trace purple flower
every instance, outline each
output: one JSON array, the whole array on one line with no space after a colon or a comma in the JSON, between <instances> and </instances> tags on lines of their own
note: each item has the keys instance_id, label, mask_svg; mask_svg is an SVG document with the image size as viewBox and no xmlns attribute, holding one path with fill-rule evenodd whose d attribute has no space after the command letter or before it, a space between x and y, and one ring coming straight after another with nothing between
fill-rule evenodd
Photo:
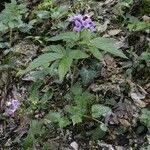
<instances>
[{"instance_id":1,"label":"purple flower","mask_svg":"<svg viewBox=\"0 0 150 150\"><path fill-rule=\"evenodd\" d=\"M76 20L75 21L74 23L75 25L73 29L73 31L78 32L81 30L82 24L80 21Z\"/></svg>"},{"instance_id":2,"label":"purple flower","mask_svg":"<svg viewBox=\"0 0 150 150\"><path fill-rule=\"evenodd\" d=\"M77 15L71 16L69 18L70 23L71 22L73 22L77 20L82 22L83 16L80 14Z\"/></svg>"},{"instance_id":3,"label":"purple flower","mask_svg":"<svg viewBox=\"0 0 150 150\"><path fill-rule=\"evenodd\" d=\"M73 31L78 32L80 32L82 28L85 28L91 31L91 32L95 31L94 27L94 23L93 22L89 16L84 16L80 14L72 16L69 18L69 21L74 23L74 26Z\"/></svg>"},{"instance_id":4,"label":"purple flower","mask_svg":"<svg viewBox=\"0 0 150 150\"><path fill-rule=\"evenodd\" d=\"M12 99L11 101L7 103L7 107L5 111L5 113L9 116L14 117L14 114L17 109L18 108L20 104L18 100Z\"/></svg>"},{"instance_id":5,"label":"purple flower","mask_svg":"<svg viewBox=\"0 0 150 150\"><path fill-rule=\"evenodd\" d=\"M76 27L76 25L73 29L74 32L80 32L81 30L81 28L80 27Z\"/></svg>"},{"instance_id":6,"label":"purple flower","mask_svg":"<svg viewBox=\"0 0 150 150\"><path fill-rule=\"evenodd\" d=\"M95 31L94 24L90 17L87 17L86 19L82 21L82 23L84 27L84 28L88 29L92 32Z\"/></svg>"},{"instance_id":7,"label":"purple flower","mask_svg":"<svg viewBox=\"0 0 150 150\"><path fill-rule=\"evenodd\" d=\"M93 22L92 22L91 18L88 17L88 18L82 21L82 23L85 28L89 28L93 26Z\"/></svg>"}]
</instances>

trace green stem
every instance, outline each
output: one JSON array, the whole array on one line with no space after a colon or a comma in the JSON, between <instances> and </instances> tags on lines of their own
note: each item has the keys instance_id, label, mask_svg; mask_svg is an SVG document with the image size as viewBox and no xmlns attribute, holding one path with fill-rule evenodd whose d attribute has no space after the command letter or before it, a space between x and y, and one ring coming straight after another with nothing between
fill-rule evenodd
<instances>
[{"instance_id":1,"label":"green stem","mask_svg":"<svg viewBox=\"0 0 150 150\"><path fill-rule=\"evenodd\" d=\"M10 48L12 45L12 28L10 28L10 36L9 34L10 42Z\"/></svg>"},{"instance_id":2,"label":"green stem","mask_svg":"<svg viewBox=\"0 0 150 150\"><path fill-rule=\"evenodd\" d=\"M99 120L86 115L82 115L82 116L93 120L101 124L104 122L99 121Z\"/></svg>"},{"instance_id":3,"label":"green stem","mask_svg":"<svg viewBox=\"0 0 150 150\"><path fill-rule=\"evenodd\" d=\"M75 73L77 68L76 69L77 61L75 61L75 64L73 68L72 76L71 83L71 88L73 86Z\"/></svg>"}]
</instances>

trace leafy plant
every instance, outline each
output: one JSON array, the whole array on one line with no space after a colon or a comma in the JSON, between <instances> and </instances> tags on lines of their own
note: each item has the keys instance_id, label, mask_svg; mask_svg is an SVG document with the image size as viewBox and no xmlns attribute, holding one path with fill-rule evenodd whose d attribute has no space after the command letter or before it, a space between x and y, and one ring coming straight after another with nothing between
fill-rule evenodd
<instances>
[{"instance_id":1,"label":"leafy plant","mask_svg":"<svg viewBox=\"0 0 150 150\"><path fill-rule=\"evenodd\" d=\"M6 3L5 5L5 9L1 12L0 17L0 32L3 33L9 31L10 33L10 44L11 46L12 39L12 35L13 29L18 28L18 29L22 29L22 32L26 27L26 30L31 28L31 26L27 24L22 21L22 15L24 15L28 12L27 11L26 5L22 4L19 4L19 6L15 0L11 0L11 3Z\"/></svg>"},{"instance_id":2,"label":"leafy plant","mask_svg":"<svg viewBox=\"0 0 150 150\"><path fill-rule=\"evenodd\" d=\"M51 123L58 124L60 128L63 128L71 124L75 125L80 123L84 124L84 120L89 119L94 120L99 123L100 123L100 127L105 133L107 129L107 126L102 122L96 119L96 118L105 117L109 115L111 115L111 110L110 108L103 105L97 104L95 104L93 105L95 97L95 96L86 91L83 91L80 84L77 81L77 83L73 85L73 86L70 90L70 92L66 94L64 98L68 101L69 104L65 106L64 110L65 112L60 111L54 112L55 111L49 112L49 113L46 117L47 122Z\"/></svg>"},{"instance_id":3,"label":"leafy plant","mask_svg":"<svg viewBox=\"0 0 150 150\"><path fill-rule=\"evenodd\" d=\"M129 63L129 65L125 66L126 69L126 67L128 68L126 72L127 74L127 75L131 76L132 74L136 74L138 72L140 73L141 70L143 74L143 70L145 72L145 76L147 74L149 74L150 62L150 55L149 48L146 50L148 51L142 52L143 53L139 56L138 57L135 53L134 55L134 59L133 63Z\"/></svg>"},{"instance_id":4,"label":"leafy plant","mask_svg":"<svg viewBox=\"0 0 150 150\"><path fill-rule=\"evenodd\" d=\"M41 89L42 83L41 81L37 81L37 82L32 83L28 89L29 94L30 92L27 105L29 105L28 110L27 112L32 114L33 111L37 109L47 109L47 101L48 103L51 98L52 98L53 94L53 91L49 87Z\"/></svg>"},{"instance_id":5,"label":"leafy plant","mask_svg":"<svg viewBox=\"0 0 150 150\"><path fill-rule=\"evenodd\" d=\"M119 0L119 1L113 8L113 12L118 15L123 15L125 11L124 12L125 8L130 8L133 3L133 0Z\"/></svg>"},{"instance_id":6,"label":"leafy plant","mask_svg":"<svg viewBox=\"0 0 150 150\"><path fill-rule=\"evenodd\" d=\"M139 19L133 16L128 16L129 20L128 22L128 26L127 26L130 32L131 31L139 31L143 30L148 29L150 28L150 23L145 21L139 21Z\"/></svg>"},{"instance_id":7,"label":"leafy plant","mask_svg":"<svg viewBox=\"0 0 150 150\"><path fill-rule=\"evenodd\" d=\"M36 147L36 143L37 145L38 141L40 141L40 138L45 132L44 126L41 124L43 123L36 120L32 120L30 123L30 126L27 137L25 138L22 144L24 150L25 148L25 150L31 148L35 149Z\"/></svg>"},{"instance_id":8,"label":"leafy plant","mask_svg":"<svg viewBox=\"0 0 150 150\"><path fill-rule=\"evenodd\" d=\"M52 64L57 62L58 64L58 72L60 81L62 81L67 73L71 68L72 64L73 64L80 59L84 59L90 57L89 53L93 55L96 58L101 61L103 61L103 52L108 52L116 56L127 58L120 49L119 51L116 45L115 46L116 40L109 38L98 37L94 38L95 35L92 35L92 33L86 30L82 30L82 32L80 33L70 32L62 33L51 38L47 39L47 41L58 41L62 40L66 42L66 44L64 47L60 45L50 45L43 49L44 54L42 54L37 58L32 61L26 69L20 74L24 74L29 72L34 69L41 66L45 66L47 64Z\"/></svg>"},{"instance_id":9,"label":"leafy plant","mask_svg":"<svg viewBox=\"0 0 150 150\"><path fill-rule=\"evenodd\" d=\"M147 109L143 109L142 112L142 116L141 114L140 120L148 129L149 131L150 127L150 120L149 115L150 117L150 111Z\"/></svg>"}]
</instances>

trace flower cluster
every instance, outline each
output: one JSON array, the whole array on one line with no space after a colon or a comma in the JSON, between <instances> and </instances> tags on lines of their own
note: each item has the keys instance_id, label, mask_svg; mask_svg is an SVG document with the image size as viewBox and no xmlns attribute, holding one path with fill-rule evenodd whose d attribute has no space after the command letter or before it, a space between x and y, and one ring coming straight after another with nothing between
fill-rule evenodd
<instances>
[{"instance_id":1,"label":"flower cluster","mask_svg":"<svg viewBox=\"0 0 150 150\"><path fill-rule=\"evenodd\" d=\"M5 111L6 115L13 117L14 117L14 114L17 109L18 108L20 104L18 100L13 99L9 102L7 102L7 107Z\"/></svg>"},{"instance_id":2,"label":"flower cluster","mask_svg":"<svg viewBox=\"0 0 150 150\"><path fill-rule=\"evenodd\" d=\"M94 24L90 17L91 16L84 16L80 14L72 16L69 18L69 21L74 23L74 26L73 31L78 32L80 32L82 28L85 28L92 32L95 31Z\"/></svg>"}]
</instances>

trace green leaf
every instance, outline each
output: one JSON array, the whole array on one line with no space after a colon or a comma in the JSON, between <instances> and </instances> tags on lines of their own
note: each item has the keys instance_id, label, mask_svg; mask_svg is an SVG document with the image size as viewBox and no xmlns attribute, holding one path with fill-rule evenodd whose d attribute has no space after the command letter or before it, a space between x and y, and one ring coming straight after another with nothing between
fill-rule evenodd
<instances>
[{"instance_id":1,"label":"green leaf","mask_svg":"<svg viewBox=\"0 0 150 150\"><path fill-rule=\"evenodd\" d=\"M62 52L66 50L60 45L52 45L45 47L42 51L54 52L62 54L64 53Z\"/></svg>"},{"instance_id":2,"label":"green leaf","mask_svg":"<svg viewBox=\"0 0 150 150\"><path fill-rule=\"evenodd\" d=\"M42 122L40 122L36 120L32 120L30 124L29 134L30 133L34 135L38 135L42 134L44 130L42 128Z\"/></svg>"},{"instance_id":3,"label":"green leaf","mask_svg":"<svg viewBox=\"0 0 150 150\"><path fill-rule=\"evenodd\" d=\"M22 72L20 73L23 74L24 74L38 67L50 62L61 58L63 57L63 55L58 53L45 53L47 54L43 54L41 55L37 58L32 61L26 69Z\"/></svg>"},{"instance_id":4,"label":"green leaf","mask_svg":"<svg viewBox=\"0 0 150 150\"><path fill-rule=\"evenodd\" d=\"M49 113L45 118L50 124L50 122L54 123L58 123L61 117L60 113L58 112L49 112Z\"/></svg>"},{"instance_id":5,"label":"green leaf","mask_svg":"<svg viewBox=\"0 0 150 150\"><path fill-rule=\"evenodd\" d=\"M97 118L102 116L106 117L104 116L107 116L111 115L112 112L110 108L106 106L98 104L96 104L92 106L92 117Z\"/></svg>"},{"instance_id":6,"label":"green leaf","mask_svg":"<svg viewBox=\"0 0 150 150\"><path fill-rule=\"evenodd\" d=\"M85 85L93 81L94 79L97 75L96 71L95 71L88 69L87 69L83 67L80 71L80 73L79 73L81 77L83 84Z\"/></svg>"},{"instance_id":7,"label":"green leaf","mask_svg":"<svg viewBox=\"0 0 150 150\"><path fill-rule=\"evenodd\" d=\"M71 87L70 91L75 95L81 95L82 93L82 88L80 84L79 83L78 81L77 83L76 83Z\"/></svg>"},{"instance_id":8,"label":"green leaf","mask_svg":"<svg viewBox=\"0 0 150 150\"><path fill-rule=\"evenodd\" d=\"M35 14L41 19L46 19L50 18L50 12L45 10L40 10L42 11L36 11Z\"/></svg>"},{"instance_id":9,"label":"green leaf","mask_svg":"<svg viewBox=\"0 0 150 150\"><path fill-rule=\"evenodd\" d=\"M66 127L67 126L71 124L69 123L71 123L67 117L62 117L61 119L60 117L59 123L59 127L62 128Z\"/></svg>"},{"instance_id":10,"label":"green leaf","mask_svg":"<svg viewBox=\"0 0 150 150\"><path fill-rule=\"evenodd\" d=\"M89 55L82 51L78 50L73 50L69 52L69 57L71 57L73 59L79 59L88 58L89 56Z\"/></svg>"},{"instance_id":11,"label":"green leaf","mask_svg":"<svg viewBox=\"0 0 150 150\"><path fill-rule=\"evenodd\" d=\"M56 41L60 40L67 41L77 41L79 38L79 34L74 32L67 32L63 33L60 33L60 34L46 40L49 41Z\"/></svg>"},{"instance_id":12,"label":"green leaf","mask_svg":"<svg viewBox=\"0 0 150 150\"><path fill-rule=\"evenodd\" d=\"M58 70L59 74L59 78L61 82L64 78L66 74L70 69L70 67L72 63L73 59L72 61L72 58L68 57L63 57L60 62L59 65Z\"/></svg>"},{"instance_id":13,"label":"green leaf","mask_svg":"<svg viewBox=\"0 0 150 150\"><path fill-rule=\"evenodd\" d=\"M98 48L92 47L90 47L90 50L94 57L96 57L98 60L103 61L103 56L101 52L100 52Z\"/></svg>"},{"instance_id":14,"label":"green leaf","mask_svg":"<svg viewBox=\"0 0 150 150\"><path fill-rule=\"evenodd\" d=\"M122 57L123 58L127 58L121 50L118 50L117 46L114 44L116 44L116 40L111 38L110 38L98 37L100 38L95 38L91 40L89 46L95 47L97 48L105 51L115 55L116 56Z\"/></svg>"},{"instance_id":15,"label":"green leaf","mask_svg":"<svg viewBox=\"0 0 150 150\"><path fill-rule=\"evenodd\" d=\"M84 114L86 110L81 106L77 106L67 105L65 107L65 111L71 114L72 115L80 115L78 114L83 115ZM85 103L86 103L86 102L85 101Z\"/></svg>"},{"instance_id":16,"label":"green leaf","mask_svg":"<svg viewBox=\"0 0 150 150\"><path fill-rule=\"evenodd\" d=\"M33 135L32 134L28 134L26 138L24 140L22 144L24 150L29 150L27 149L32 148L34 141L35 140Z\"/></svg>"},{"instance_id":17,"label":"green leaf","mask_svg":"<svg viewBox=\"0 0 150 150\"><path fill-rule=\"evenodd\" d=\"M149 129L150 129L150 111L147 109L143 109L142 112L142 114L140 118L141 122Z\"/></svg>"},{"instance_id":18,"label":"green leaf","mask_svg":"<svg viewBox=\"0 0 150 150\"><path fill-rule=\"evenodd\" d=\"M5 3L5 8L0 14L0 27L3 27L0 30L0 32L6 32L4 31L8 28L19 28L23 26L24 26L24 24L22 20L22 15L26 13L27 11L26 5L22 4L16 4L18 3L14 0L12 0L11 3Z\"/></svg>"},{"instance_id":19,"label":"green leaf","mask_svg":"<svg viewBox=\"0 0 150 150\"><path fill-rule=\"evenodd\" d=\"M101 122L100 127L104 132L106 132L108 128L107 128L106 124L102 123Z\"/></svg>"},{"instance_id":20,"label":"green leaf","mask_svg":"<svg viewBox=\"0 0 150 150\"><path fill-rule=\"evenodd\" d=\"M92 36L91 37L91 32L89 30L85 29L83 29L80 34L80 39L86 42L87 44L89 42Z\"/></svg>"},{"instance_id":21,"label":"green leaf","mask_svg":"<svg viewBox=\"0 0 150 150\"><path fill-rule=\"evenodd\" d=\"M92 137L91 135L92 140L96 140L101 139L106 135L106 132L102 130L100 126L95 129L91 131L92 135Z\"/></svg>"},{"instance_id":22,"label":"green leaf","mask_svg":"<svg viewBox=\"0 0 150 150\"><path fill-rule=\"evenodd\" d=\"M81 116L77 115L73 115L71 118L71 119L73 123L73 125L77 124L82 122L82 120Z\"/></svg>"}]
</instances>

